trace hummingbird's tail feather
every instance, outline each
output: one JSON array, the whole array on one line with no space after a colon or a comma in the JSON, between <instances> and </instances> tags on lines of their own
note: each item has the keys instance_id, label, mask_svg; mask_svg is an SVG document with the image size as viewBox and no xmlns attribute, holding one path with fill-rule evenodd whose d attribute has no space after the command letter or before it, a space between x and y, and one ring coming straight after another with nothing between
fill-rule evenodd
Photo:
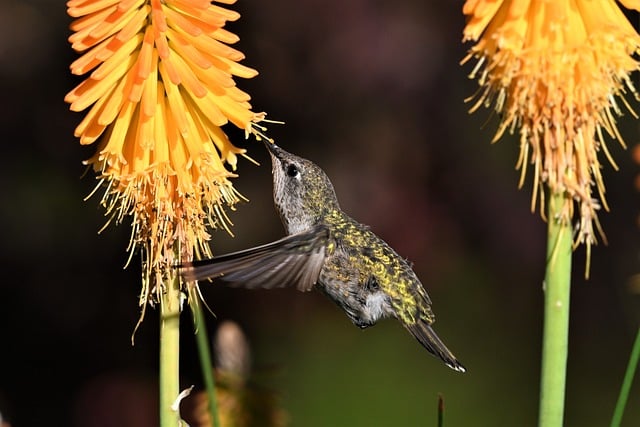
<instances>
[{"instance_id":1,"label":"hummingbird's tail feather","mask_svg":"<svg viewBox=\"0 0 640 427\"><path fill-rule=\"evenodd\" d=\"M451 351L447 348L429 324L426 321L420 320L413 324L405 326L420 343L423 346L431 353L442 360L449 367L459 372L466 372L465 368L456 358Z\"/></svg>"}]
</instances>

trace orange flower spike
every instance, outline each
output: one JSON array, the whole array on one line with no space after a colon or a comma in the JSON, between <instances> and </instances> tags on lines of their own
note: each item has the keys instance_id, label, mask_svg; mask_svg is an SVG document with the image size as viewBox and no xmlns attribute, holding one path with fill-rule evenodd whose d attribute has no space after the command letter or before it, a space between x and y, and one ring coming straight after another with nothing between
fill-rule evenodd
<instances>
[{"instance_id":1,"label":"orange flower spike","mask_svg":"<svg viewBox=\"0 0 640 427\"><path fill-rule=\"evenodd\" d=\"M602 137L602 130L624 145L615 123L614 113L621 114L618 99L635 115L622 96L627 90L637 96L628 74L640 67L632 55L640 51L640 38L614 1L564 0L468 0L462 8L468 20L462 36L465 41L475 41L463 63L475 57L478 61L470 76L477 79L481 88L470 110L474 111L482 105L492 104L502 118L493 141L500 138L505 131L519 131L521 151L517 165L521 170L521 185L529 163L533 166L534 184L532 208L536 205L538 186L543 183L553 190L566 192L565 221L576 212L580 217L576 242L591 244L595 242L592 223L597 221L596 212L602 204L607 209L599 157L600 147L615 168ZM640 1L628 0L623 2L626 6L637 8ZM600 198L596 201L592 194L594 183Z\"/></svg>"},{"instance_id":2,"label":"orange flower spike","mask_svg":"<svg viewBox=\"0 0 640 427\"><path fill-rule=\"evenodd\" d=\"M71 0L67 3L70 15L77 18L70 26L75 33L68 38L73 48L84 53L71 66L72 73L80 75L91 72L90 76L64 98L74 111L90 109L75 131L82 144L91 144L101 138L97 153L87 161L109 186L102 202L118 223L130 215L134 223L130 251L140 244L145 254L148 271L167 271L173 263L172 247L178 240L188 259L193 250L204 252L209 236L201 219L209 217L213 223L227 228L227 219L221 206L235 204L240 199L228 179L234 176L227 168L236 169L236 155L245 152L233 146L219 126L231 121L250 134L260 132L253 125L265 115L253 113L247 101L250 97L235 86L233 76L248 78L258 74L254 69L237 64L245 55L227 45L237 41L238 37L222 28L226 22L238 19L239 14L203 0ZM150 288L144 288L140 303L148 302Z\"/></svg>"}]
</instances>

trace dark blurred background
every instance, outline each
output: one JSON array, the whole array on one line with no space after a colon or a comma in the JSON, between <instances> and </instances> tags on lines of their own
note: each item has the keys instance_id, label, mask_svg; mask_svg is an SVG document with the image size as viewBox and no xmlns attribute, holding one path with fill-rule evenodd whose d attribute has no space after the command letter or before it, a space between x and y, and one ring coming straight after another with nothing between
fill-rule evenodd
<instances>
[{"instance_id":1,"label":"dark blurred background","mask_svg":"<svg viewBox=\"0 0 640 427\"><path fill-rule=\"evenodd\" d=\"M504 139L490 146L496 124L485 110L470 116L463 100L475 91L475 83L466 79L471 66L458 66L468 47L461 44L462 2L357 0L243 1L232 7L242 13L241 20L228 26L242 38L237 47L247 55L244 64L259 69L260 76L237 84L253 96L253 108L287 124L269 126L269 135L286 149L316 161L332 179L344 209L380 235L412 262L434 301L437 331L468 368L467 375L456 374L430 356L393 320L362 332L339 310L319 293L300 294L292 290L246 291L203 284L203 294L217 317L209 316L211 332L219 320L234 319L245 329L253 348L256 381L279 391L294 426L435 426L438 392L445 398L447 426L532 426L536 424L540 361L542 294L546 224L530 212L530 178L522 191L517 191L517 140ZM64 3L50 0L3 0L0 16L0 231L0 254L4 278L0 283L0 413L15 426L144 426L156 423L158 315L151 308L131 347L130 338L139 315L140 268L138 258L125 270L128 224L97 233L106 220L97 196L83 202L96 183L92 173L82 178L82 161L93 154L94 147L80 147L72 132L83 115L70 112L62 97L80 81L67 68L77 56L67 42L69 20ZM640 317L639 293L633 293L633 276L639 273L638 195L633 183L639 167L631 161L632 148L638 143L638 123L627 114L619 123L630 149L624 151L615 140L608 145L621 170L603 165L611 211L600 216L610 244L593 249L591 279L583 280L585 251L578 248L574 260L566 422L568 426L608 425ZM263 147L230 128L226 129L262 166L240 160L236 188L251 200L231 212L236 238L216 231L211 244L217 254L277 239L284 234L271 201L270 163ZM184 315L181 360L184 387L201 383L190 318ZM640 384L635 384L623 423L628 426L640 424Z\"/></svg>"}]
</instances>

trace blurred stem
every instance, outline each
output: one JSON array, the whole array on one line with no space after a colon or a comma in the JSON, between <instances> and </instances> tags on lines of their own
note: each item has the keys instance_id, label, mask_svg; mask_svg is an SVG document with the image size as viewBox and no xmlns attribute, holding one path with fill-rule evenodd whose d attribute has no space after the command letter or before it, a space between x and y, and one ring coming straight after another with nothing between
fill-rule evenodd
<instances>
[{"instance_id":1,"label":"blurred stem","mask_svg":"<svg viewBox=\"0 0 640 427\"><path fill-rule=\"evenodd\" d=\"M176 427L180 425L180 419L179 410L172 407L179 395L179 342L180 308L181 303L180 298L179 280L177 277L165 283L165 288L161 295L160 308L160 370L159 374L160 390L160 427Z\"/></svg>"},{"instance_id":2,"label":"blurred stem","mask_svg":"<svg viewBox=\"0 0 640 427\"><path fill-rule=\"evenodd\" d=\"M216 396L215 391L215 385L213 373L213 365L210 353L210 348L205 320L200 302L198 298L197 292L190 292L190 298L191 302L190 306L193 312L196 338L201 367L207 393L209 404L209 408L213 422L213 427L218 427L220 426Z\"/></svg>"},{"instance_id":3,"label":"blurred stem","mask_svg":"<svg viewBox=\"0 0 640 427\"><path fill-rule=\"evenodd\" d=\"M546 267L545 278L543 287L544 293L544 318L540 396L539 427L561 427L563 422L568 344L569 312L572 244L572 230L570 222L561 220L564 203L564 194L560 193L551 193L548 204L548 233Z\"/></svg>"},{"instance_id":4,"label":"blurred stem","mask_svg":"<svg viewBox=\"0 0 640 427\"><path fill-rule=\"evenodd\" d=\"M625 409L632 383L638 364L640 361L640 329L639 327L632 350L628 365L625 373L622 385L611 423L611 427L619 427L622 420L624 409Z\"/></svg>"},{"instance_id":5,"label":"blurred stem","mask_svg":"<svg viewBox=\"0 0 640 427\"><path fill-rule=\"evenodd\" d=\"M443 427L444 425L444 401L443 397L440 393L438 396L438 410L437 427Z\"/></svg>"}]
</instances>

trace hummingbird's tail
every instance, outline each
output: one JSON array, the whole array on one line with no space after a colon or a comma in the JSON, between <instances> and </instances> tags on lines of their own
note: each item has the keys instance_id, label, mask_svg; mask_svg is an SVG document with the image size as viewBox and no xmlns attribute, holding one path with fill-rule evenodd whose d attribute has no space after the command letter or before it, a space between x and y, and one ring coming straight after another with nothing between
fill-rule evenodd
<instances>
[{"instance_id":1,"label":"hummingbird's tail","mask_svg":"<svg viewBox=\"0 0 640 427\"><path fill-rule=\"evenodd\" d=\"M459 372L466 372L465 368L456 358L440 339L430 325L425 320L419 320L411 325L405 325L406 327L417 340L431 353L442 360L449 367Z\"/></svg>"}]
</instances>

